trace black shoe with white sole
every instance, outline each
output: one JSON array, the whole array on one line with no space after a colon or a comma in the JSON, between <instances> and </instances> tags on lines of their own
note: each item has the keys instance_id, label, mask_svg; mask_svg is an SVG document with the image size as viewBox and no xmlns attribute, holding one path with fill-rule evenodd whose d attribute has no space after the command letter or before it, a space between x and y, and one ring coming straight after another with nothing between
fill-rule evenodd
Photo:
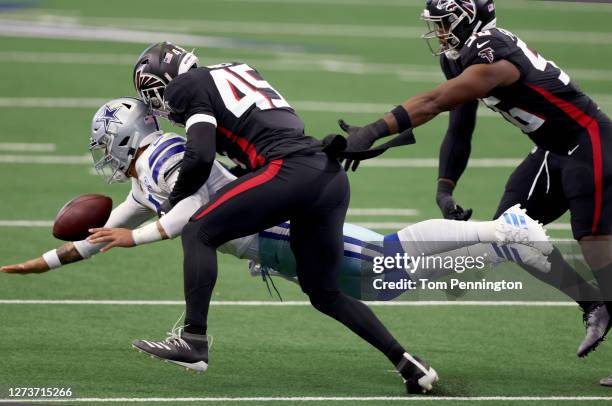
<instances>
[{"instance_id":1,"label":"black shoe with white sole","mask_svg":"<svg viewBox=\"0 0 612 406\"><path fill-rule=\"evenodd\" d=\"M152 357L156 358L182 366L189 370L193 370L199 372L204 372L208 367L208 339L206 335L202 335L187 333L181 330L180 334L171 333L167 339L162 341L134 340L132 346L141 352L148 354Z\"/></svg>"},{"instance_id":2,"label":"black shoe with white sole","mask_svg":"<svg viewBox=\"0 0 612 406\"><path fill-rule=\"evenodd\" d=\"M612 322L606 306L602 303L597 303L587 309L585 309L583 317L586 328L586 334L577 351L577 357L584 357L597 348L600 343L604 340L612 325Z\"/></svg>"},{"instance_id":3,"label":"black shoe with white sole","mask_svg":"<svg viewBox=\"0 0 612 406\"><path fill-rule=\"evenodd\" d=\"M421 359L404 352L404 357L396 367L403 379L408 393L411 394L421 394L429 392L433 389L433 384L439 380L437 372Z\"/></svg>"}]
</instances>

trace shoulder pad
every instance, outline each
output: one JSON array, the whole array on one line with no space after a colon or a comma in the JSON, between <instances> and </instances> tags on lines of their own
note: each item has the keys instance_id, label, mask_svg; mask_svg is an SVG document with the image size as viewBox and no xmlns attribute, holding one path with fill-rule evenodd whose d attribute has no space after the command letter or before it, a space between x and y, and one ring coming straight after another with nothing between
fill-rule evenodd
<instances>
[{"instance_id":1,"label":"shoulder pad","mask_svg":"<svg viewBox=\"0 0 612 406\"><path fill-rule=\"evenodd\" d=\"M475 33L467 40L460 52L461 65L465 68L475 64L490 64L507 58L515 52L519 50L516 44L516 37L512 34L506 31L495 29Z\"/></svg>"}]
</instances>

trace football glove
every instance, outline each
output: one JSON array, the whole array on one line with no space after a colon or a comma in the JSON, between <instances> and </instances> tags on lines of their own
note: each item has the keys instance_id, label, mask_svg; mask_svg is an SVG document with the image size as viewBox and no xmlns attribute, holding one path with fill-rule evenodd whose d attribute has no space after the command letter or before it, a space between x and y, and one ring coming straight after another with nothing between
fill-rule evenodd
<instances>
[{"instance_id":1,"label":"football glove","mask_svg":"<svg viewBox=\"0 0 612 406\"><path fill-rule=\"evenodd\" d=\"M338 122L340 128L348 134L346 151L352 152L357 151L364 151L370 149L377 139L385 135L389 135L389 131L386 123L382 119L374 123L361 127L350 125L341 119ZM359 160L345 159L344 162L344 168L348 173L349 169L356 171L360 162Z\"/></svg>"},{"instance_id":2,"label":"football glove","mask_svg":"<svg viewBox=\"0 0 612 406\"><path fill-rule=\"evenodd\" d=\"M465 210L457 204L452 195L454 188L452 184L446 181L438 181L438 188L436 197L436 201L445 219L452 220L466 221L470 219L473 213L472 208Z\"/></svg>"}]
</instances>

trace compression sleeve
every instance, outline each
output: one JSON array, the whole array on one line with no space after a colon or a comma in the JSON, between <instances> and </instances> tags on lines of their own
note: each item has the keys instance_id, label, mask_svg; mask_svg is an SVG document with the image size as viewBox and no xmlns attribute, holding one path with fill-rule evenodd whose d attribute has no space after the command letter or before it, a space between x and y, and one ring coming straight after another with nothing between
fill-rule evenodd
<instances>
[{"instance_id":1,"label":"compression sleeve","mask_svg":"<svg viewBox=\"0 0 612 406\"><path fill-rule=\"evenodd\" d=\"M451 180L456 183L463 173L467 166L471 151L471 141L476 122L476 116L478 105L478 101L474 101L465 104L450 112L449 126L445 137L441 145L439 159L439 178L446 178Z\"/></svg>"},{"instance_id":2,"label":"compression sleeve","mask_svg":"<svg viewBox=\"0 0 612 406\"><path fill-rule=\"evenodd\" d=\"M216 126L210 122L199 121L189 126L188 125L186 148L177 181L168 199L171 205L173 206L183 199L193 194L197 191L204 185L208 178L215 158L215 138Z\"/></svg>"},{"instance_id":3,"label":"compression sleeve","mask_svg":"<svg viewBox=\"0 0 612 406\"><path fill-rule=\"evenodd\" d=\"M130 193L125 201L112 210L111 214L104 227L111 228L117 228L121 227L128 228L134 228L151 218L156 214L136 201L131 193ZM83 258L88 258L98 253L105 243L92 244L85 240L74 242L75 248Z\"/></svg>"}]
</instances>

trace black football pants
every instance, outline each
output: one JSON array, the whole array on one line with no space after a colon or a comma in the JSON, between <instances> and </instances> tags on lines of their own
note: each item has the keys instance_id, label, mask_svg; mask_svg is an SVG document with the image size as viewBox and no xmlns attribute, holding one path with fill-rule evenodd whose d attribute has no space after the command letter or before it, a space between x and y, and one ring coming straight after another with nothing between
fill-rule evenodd
<instances>
[{"instance_id":1,"label":"black football pants","mask_svg":"<svg viewBox=\"0 0 612 406\"><path fill-rule=\"evenodd\" d=\"M343 227L350 194L347 176L338 162L319 152L313 155L288 157L270 162L260 169L237 179L224 187L211 198L210 202L197 211L183 230L182 236L184 253L184 290L187 308L185 323L187 332L206 334L208 309L217 276L216 248L228 241L255 233L290 220L290 243L296 260L299 283L315 308L342 323L382 352L395 364L401 360L404 350L369 309L363 303L340 292L337 281L343 254Z\"/></svg>"}]
</instances>

